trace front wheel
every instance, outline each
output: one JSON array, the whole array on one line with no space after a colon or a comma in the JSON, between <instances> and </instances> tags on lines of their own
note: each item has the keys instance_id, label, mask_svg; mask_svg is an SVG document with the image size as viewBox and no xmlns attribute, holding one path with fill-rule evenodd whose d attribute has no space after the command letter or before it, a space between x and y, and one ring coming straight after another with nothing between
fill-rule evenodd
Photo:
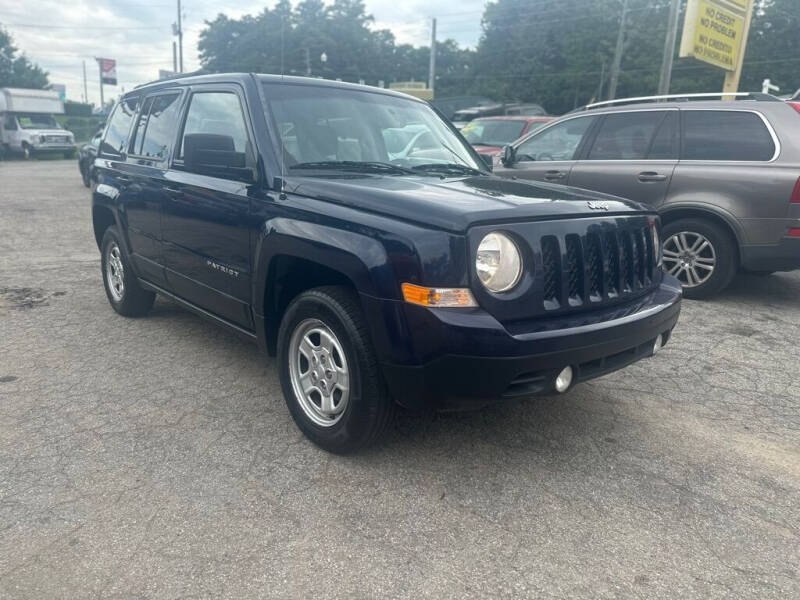
<instances>
[{"instance_id":1,"label":"front wheel","mask_svg":"<svg viewBox=\"0 0 800 600\"><path fill-rule=\"evenodd\" d=\"M708 298L720 292L729 285L737 270L738 258L736 243L731 234L715 223L703 219L687 218L669 223L663 227L662 234L664 241L662 247L664 271L678 278L682 285L684 296L691 299L701 299Z\"/></svg>"},{"instance_id":2,"label":"front wheel","mask_svg":"<svg viewBox=\"0 0 800 600\"><path fill-rule=\"evenodd\" d=\"M329 452L340 454L351 453L376 441L394 414L394 403L387 392L357 297L349 288L330 286L312 289L299 295L288 307L281 322L278 338L278 368L285 401L296 424L311 441Z\"/></svg>"},{"instance_id":3,"label":"front wheel","mask_svg":"<svg viewBox=\"0 0 800 600\"><path fill-rule=\"evenodd\" d=\"M105 231L102 242L101 265L105 290L110 304L115 311L123 316L132 317L144 316L152 307L155 299L155 293L142 289L123 250L116 227L112 226Z\"/></svg>"}]
</instances>

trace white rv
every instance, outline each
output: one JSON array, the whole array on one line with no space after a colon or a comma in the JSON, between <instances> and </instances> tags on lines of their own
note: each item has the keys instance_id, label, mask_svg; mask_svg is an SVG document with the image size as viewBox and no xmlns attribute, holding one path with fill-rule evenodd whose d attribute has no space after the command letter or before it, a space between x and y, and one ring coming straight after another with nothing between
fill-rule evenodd
<instances>
[{"instance_id":1,"label":"white rv","mask_svg":"<svg viewBox=\"0 0 800 600\"><path fill-rule=\"evenodd\" d=\"M0 88L0 148L5 153L17 153L29 158L36 154L51 153L63 153L68 159L75 155L74 136L57 122L54 115L64 113L64 104L56 91L14 88Z\"/></svg>"}]
</instances>

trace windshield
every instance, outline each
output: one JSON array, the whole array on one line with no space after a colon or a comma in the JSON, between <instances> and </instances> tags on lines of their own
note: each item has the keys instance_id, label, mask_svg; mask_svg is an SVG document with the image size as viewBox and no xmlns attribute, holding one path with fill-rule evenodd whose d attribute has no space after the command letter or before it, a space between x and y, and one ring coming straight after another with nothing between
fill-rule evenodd
<instances>
[{"instance_id":1,"label":"windshield","mask_svg":"<svg viewBox=\"0 0 800 600\"><path fill-rule=\"evenodd\" d=\"M382 165L391 167L380 172L399 175L411 172L426 173L436 171L436 165L457 167L464 172L482 169L462 140L454 134L428 104L382 93L314 85L265 83L264 87L272 115L281 134L285 164L289 169L328 168L345 168L352 170L374 171ZM448 173L456 173L452 167Z\"/></svg>"},{"instance_id":2,"label":"windshield","mask_svg":"<svg viewBox=\"0 0 800 600\"><path fill-rule=\"evenodd\" d=\"M519 138L525 128L526 122L519 120L475 120L466 125L461 131L467 140L474 145L497 146L502 146L510 143Z\"/></svg>"},{"instance_id":3,"label":"windshield","mask_svg":"<svg viewBox=\"0 0 800 600\"><path fill-rule=\"evenodd\" d=\"M32 114L18 114L17 117L18 122L21 128L26 129L63 129L61 127L52 115L31 113Z\"/></svg>"}]
</instances>

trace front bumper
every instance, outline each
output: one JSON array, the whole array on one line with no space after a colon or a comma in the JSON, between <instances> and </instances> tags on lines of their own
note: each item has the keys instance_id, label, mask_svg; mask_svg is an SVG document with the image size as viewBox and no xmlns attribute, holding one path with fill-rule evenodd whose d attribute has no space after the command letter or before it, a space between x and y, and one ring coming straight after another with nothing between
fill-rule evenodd
<instances>
[{"instance_id":1,"label":"front bumper","mask_svg":"<svg viewBox=\"0 0 800 600\"><path fill-rule=\"evenodd\" d=\"M405 305L405 314L420 364L382 364L384 377L393 396L400 404L414 409L431 404L460 407L479 406L494 399L554 393L554 379L565 366L572 366L574 373L573 384L614 371L652 354L654 341L660 334L666 342L679 317L681 293L679 282L666 275L661 285L645 296L629 304L581 314L505 327L483 310L458 311Z\"/></svg>"},{"instance_id":2,"label":"front bumper","mask_svg":"<svg viewBox=\"0 0 800 600\"><path fill-rule=\"evenodd\" d=\"M778 244L772 245L750 245L741 247L742 267L752 271L786 271L800 269L800 237L787 237L782 238Z\"/></svg>"}]
</instances>

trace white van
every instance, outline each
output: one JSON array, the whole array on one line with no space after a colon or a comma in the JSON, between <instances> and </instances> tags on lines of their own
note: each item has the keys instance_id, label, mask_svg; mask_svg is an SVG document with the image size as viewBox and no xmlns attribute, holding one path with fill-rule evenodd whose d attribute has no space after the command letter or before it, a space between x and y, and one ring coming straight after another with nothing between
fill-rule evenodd
<instances>
[{"instance_id":1,"label":"white van","mask_svg":"<svg viewBox=\"0 0 800 600\"><path fill-rule=\"evenodd\" d=\"M17 153L29 158L37 154L52 153L62 153L68 158L74 157L76 152L73 134L62 127L56 120L54 114L64 114L64 103L60 98L58 92L46 90L13 88L0 88L0 148L5 153Z\"/></svg>"}]
</instances>

